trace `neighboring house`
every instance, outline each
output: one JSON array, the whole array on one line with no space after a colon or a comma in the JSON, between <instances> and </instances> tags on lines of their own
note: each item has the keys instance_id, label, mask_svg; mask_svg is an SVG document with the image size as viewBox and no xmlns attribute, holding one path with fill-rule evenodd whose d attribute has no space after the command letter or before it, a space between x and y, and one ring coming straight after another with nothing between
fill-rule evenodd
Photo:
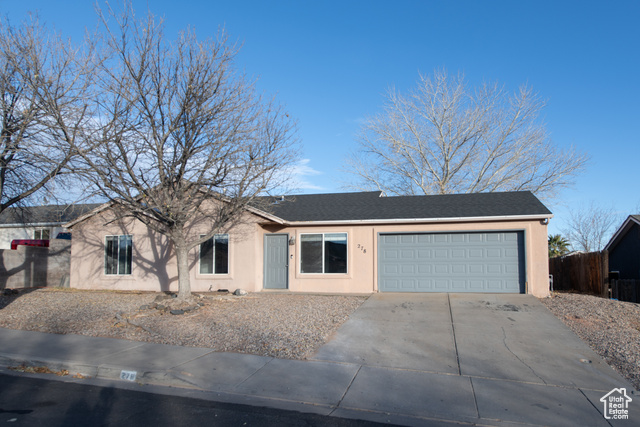
<instances>
[{"instance_id":1,"label":"neighboring house","mask_svg":"<svg viewBox=\"0 0 640 427\"><path fill-rule=\"evenodd\" d=\"M290 196L266 199L269 207L249 208L242 224L214 237L191 253L191 286L193 291L242 288L249 291L284 290L295 292L357 293L388 292L474 292L527 293L542 297L549 294L548 269L547 223L552 214L531 192L519 192L418 196L382 197L380 192L363 192ZM177 290L176 259L166 238L153 232L140 222L132 219L116 221L109 205L104 205L66 225L73 230L70 287L96 289L131 289L157 291Z\"/></svg>"},{"instance_id":2,"label":"neighboring house","mask_svg":"<svg viewBox=\"0 0 640 427\"><path fill-rule=\"evenodd\" d=\"M66 232L65 224L94 209L101 204L78 204L76 205L56 205L21 207L12 207L7 209L0 214L0 249L11 249L11 241L17 239L55 239L60 232Z\"/></svg>"},{"instance_id":3,"label":"neighboring house","mask_svg":"<svg viewBox=\"0 0 640 427\"><path fill-rule=\"evenodd\" d=\"M615 233L605 248L609 253L609 271L619 271L619 279L631 279L640 280L640 215L631 215L625 221L619 229Z\"/></svg>"}]
</instances>

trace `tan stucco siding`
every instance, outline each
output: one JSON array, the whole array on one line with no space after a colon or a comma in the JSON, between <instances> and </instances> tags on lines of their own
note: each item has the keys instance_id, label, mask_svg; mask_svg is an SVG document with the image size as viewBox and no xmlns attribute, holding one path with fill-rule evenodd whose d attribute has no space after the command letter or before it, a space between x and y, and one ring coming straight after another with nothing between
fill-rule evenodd
<instances>
[{"instance_id":1,"label":"tan stucco siding","mask_svg":"<svg viewBox=\"0 0 640 427\"><path fill-rule=\"evenodd\" d=\"M380 233L452 232L461 231L523 231L525 240L526 292L539 297L548 296L548 269L547 226L538 220L394 224L310 225L288 227L276 225L258 225L263 219L251 216L238 227L229 231L229 273L222 275L203 275L199 273L199 248L190 251L191 267L190 274L192 291L199 292L221 289L233 290L239 288L255 292L263 290L264 235L271 233L286 233L296 241L288 246L289 254L288 287L291 292L342 293L370 293L378 291L377 262L378 237ZM123 224L109 221L107 213L102 213L73 226L70 285L74 288L161 291L177 291L177 267L174 253L166 237L153 233L141 222L130 220ZM348 237L347 274L305 274L300 272L300 236L304 233L330 233L346 232ZM132 234L133 238L133 265L131 275L106 275L104 269L104 248L106 235Z\"/></svg>"},{"instance_id":2,"label":"tan stucco siding","mask_svg":"<svg viewBox=\"0 0 640 427\"><path fill-rule=\"evenodd\" d=\"M75 288L86 289L136 290L153 291L177 291L177 265L174 251L167 238L152 231L139 221L128 220L123 223L110 222L108 214L99 214L74 226L71 255L70 285ZM259 266L256 260L256 224L251 220L229 234L229 274L220 274L204 275L199 273L199 252L197 248L190 251L190 279L192 291L199 292L221 289L231 289L242 288L251 291L259 290L254 272ZM133 245L132 270L130 275L106 275L104 266L105 238L110 235L132 235ZM194 234L198 234L198 230L194 229Z\"/></svg>"},{"instance_id":3,"label":"tan stucco siding","mask_svg":"<svg viewBox=\"0 0 640 427\"><path fill-rule=\"evenodd\" d=\"M523 231L525 238L525 248L526 287L527 293L542 297L548 295L548 269L547 226L538 220L533 221L500 221L463 223L459 222L437 223L378 225L361 224L355 225L339 225L305 226L278 228L277 233L285 233L295 237L295 244L289 247L290 262L289 267L289 290L296 292L364 293L378 292L377 262L378 237L379 233L413 233L475 231ZM304 274L300 272L300 235L304 233L334 233L337 232L346 232L348 236L348 274ZM270 227L262 230L262 241L264 234L275 231ZM261 252L261 258L265 255Z\"/></svg>"}]
</instances>

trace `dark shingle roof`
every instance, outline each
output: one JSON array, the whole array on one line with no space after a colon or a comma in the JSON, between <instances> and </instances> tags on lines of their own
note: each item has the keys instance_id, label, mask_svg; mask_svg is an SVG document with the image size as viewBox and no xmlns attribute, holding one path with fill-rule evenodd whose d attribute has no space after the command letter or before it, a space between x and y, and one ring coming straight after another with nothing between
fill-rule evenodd
<instances>
[{"instance_id":1,"label":"dark shingle roof","mask_svg":"<svg viewBox=\"0 0 640 427\"><path fill-rule=\"evenodd\" d=\"M0 213L0 225L10 225L14 224L19 225L26 224L49 223L65 223L69 222L101 205L102 204L78 204L74 205L54 205L21 207L11 207Z\"/></svg>"},{"instance_id":2,"label":"dark shingle roof","mask_svg":"<svg viewBox=\"0 0 640 427\"><path fill-rule=\"evenodd\" d=\"M545 215L552 214L530 191L512 192L415 196L380 197L380 192L344 193L286 196L282 202L275 198L269 198L267 207L260 205L261 209L286 221L329 221L372 220L458 218Z\"/></svg>"}]
</instances>

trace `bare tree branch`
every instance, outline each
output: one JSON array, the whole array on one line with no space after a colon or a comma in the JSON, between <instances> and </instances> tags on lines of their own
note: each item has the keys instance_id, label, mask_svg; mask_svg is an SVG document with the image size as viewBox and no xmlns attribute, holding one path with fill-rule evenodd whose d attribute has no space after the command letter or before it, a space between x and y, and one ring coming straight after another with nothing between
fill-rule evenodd
<instances>
[{"instance_id":1,"label":"bare tree branch","mask_svg":"<svg viewBox=\"0 0 640 427\"><path fill-rule=\"evenodd\" d=\"M184 30L173 42L165 39L163 22L149 14L143 19L136 18L130 3L120 16L111 10L98 11L104 30L108 54L99 68L99 88L95 144L81 151L85 165L83 172L95 185L100 194L112 201L122 216L131 216L169 238L174 247L178 260L179 298L190 296L188 251L242 218L247 206L260 195L280 186L288 177L286 172L297 160L295 124L277 104L258 95L253 84L235 70L232 64L238 49L221 30L216 40L199 40L192 30ZM195 233L192 226L196 219L199 223Z\"/></svg>"},{"instance_id":2,"label":"bare tree branch","mask_svg":"<svg viewBox=\"0 0 640 427\"><path fill-rule=\"evenodd\" d=\"M529 190L544 198L551 198L561 189L571 184L574 178L583 168L587 160L586 156L573 150L563 151L552 144L539 117L545 104L527 87L522 87L512 97L496 84L485 84L473 90L466 86L463 76L448 76L445 71L436 71L432 78L421 75L417 88L406 95L400 94L394 89L389 90L383 113L368 119L362 128L359 140L359 150L346 161L345 171L355 175L355 181L348 187L360 190L378 189L388 194L437 194Z\"/></svg>"},{"instance_id":3,"label":"bare tree branch","mask_svg":"<svg viewBox=\"0 0 640 427\"><path fill-rule=\"evenodd\" d=\"M571 212L566 227L563 232L567 237L573 250L578 250L587 252L598 251L602 250L608 242L610 238L626 216L622 216L612 208L603 208L592 202L587 206L579 207Z\"/></svg>"},{"instance_id":4,"label":"bare tree branch","mask_svg":"<svg viewBox=\"0 0 640 427\"><path fill-rule=\"evenodd\" d=\"M84 126L90 115L89 107L93 48L89 43L77 47L41 25L35 15L19 26L12 26L5 20L0 21L0 118L2 122L0 133L0 211L40 194L53 184L54 176L59 183L65 183L61 176L71 172L70 164L76 154L73 148L84 136Z\"/></svg>"}]
</instances>

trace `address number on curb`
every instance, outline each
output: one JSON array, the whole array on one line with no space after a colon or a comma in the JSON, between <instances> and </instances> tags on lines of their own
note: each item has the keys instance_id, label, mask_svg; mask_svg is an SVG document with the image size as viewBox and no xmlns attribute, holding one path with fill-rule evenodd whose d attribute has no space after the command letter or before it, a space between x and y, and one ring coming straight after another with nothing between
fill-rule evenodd
<instances>
[{"instance_id":1,"label":"address number on curb","mask_svg":"<svg viewBox=\"0 0 640 427\"><path fill-rule=\"evenodd\" d=\"M135 371L130 371L122 370L120 375L120 379L123 380L130 381L134 381L136 380L137 372Z\"/></svg>"}]
</instances>

